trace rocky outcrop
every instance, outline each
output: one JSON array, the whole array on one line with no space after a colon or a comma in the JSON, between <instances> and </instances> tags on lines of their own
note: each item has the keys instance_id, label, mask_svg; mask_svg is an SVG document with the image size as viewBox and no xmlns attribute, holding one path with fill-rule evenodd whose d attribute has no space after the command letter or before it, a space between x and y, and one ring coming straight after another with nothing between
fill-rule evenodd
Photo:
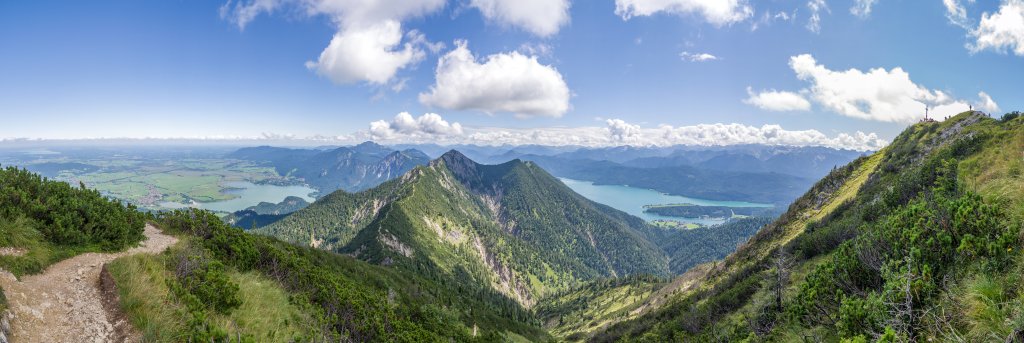
<instances>
[{"instance_id":1,"label":"rocky outcrop","mask_svg":"<svg viewBox=\"0 0 1024 343\"><path fill-rule=\"evenodd\" d=\"M0 313L0 343L9 343L9 338L12 332L11 327L11 322L14 318L14 314L9 310L5 310Z\"/></svg>"}]
</instances>

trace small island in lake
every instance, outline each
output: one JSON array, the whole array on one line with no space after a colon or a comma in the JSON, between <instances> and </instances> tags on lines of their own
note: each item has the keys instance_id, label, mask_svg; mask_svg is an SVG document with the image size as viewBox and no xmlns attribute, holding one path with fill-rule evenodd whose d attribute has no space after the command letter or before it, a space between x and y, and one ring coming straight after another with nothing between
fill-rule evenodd
<instances>
[{"instance_id":1,"label":"small island in lake","mask_svg":"<svg viewBox=\"0 0 1024 343\"><path fill-rule=\"evenodd\" d=\"M679 204L671 204L649 205L644 205L644 212L665 216L675 217L690 218L727 219L735 217L746 217L763 215L773 210L773 207L739 207L717 206L707 206L685 203Z\"/></svg>"}]
</instances>

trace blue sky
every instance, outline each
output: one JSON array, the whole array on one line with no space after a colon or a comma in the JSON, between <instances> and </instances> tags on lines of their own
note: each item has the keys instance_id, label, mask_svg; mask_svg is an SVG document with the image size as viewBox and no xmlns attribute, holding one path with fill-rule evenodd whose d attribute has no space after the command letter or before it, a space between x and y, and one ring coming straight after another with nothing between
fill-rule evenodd
<instances>
[{"instance_id":1,"label":"blue sky","mask_svg":"<svg viewBox=\"0 0 1024 343\"><path fill-rule=\"evenodd\" d=\"M263 137L347 141L583 144L587 145L772 143L870 148L880 146L917 118L928 103L941 115L966 110L968 104L996 114L1024 108L1019 92L1024 67L1024 4L1021 0L979 1L818 0L804 1L685 0L398 0L387 2L335 0L179 1L43 1L0 1L0 138L201 137ZM818 26L810 25L817 7Z\"/></svg>"}]
</instances>

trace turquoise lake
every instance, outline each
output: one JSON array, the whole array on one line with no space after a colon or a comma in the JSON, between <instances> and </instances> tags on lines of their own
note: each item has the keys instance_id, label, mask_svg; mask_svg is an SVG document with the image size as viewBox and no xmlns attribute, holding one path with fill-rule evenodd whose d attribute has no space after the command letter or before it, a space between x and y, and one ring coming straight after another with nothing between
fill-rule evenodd
<instances>
[{"instance_id":1,"label":"turquoise lake","mask_svg":"<svg viewBox=\"0 0 1024 343\"><path fill-rule=\"evenodd\" d=\"M592 182L576 180L565 178L559 178L562 182L579 194L593 201L604 204L622 211L649 221L660 219L681 221L705 225L721 224L724 220L693 218L687 218L663 216L644 212L644 205L691 203L696 205L713 206L746 207L772 207L772 204L766 204L736 201L717 201L665 194L654 190L620 185L596 185Z\"/></svg>"},{"instance_id":2,"label":"turquoise lake","mask_svg":"<svg viewBox=\"0 0 1024 343\"><path fill-rule=\"evenodd\" d=\"M191 205L184 204L176 202L161 202L160 206L171 209L182 208L190 206L213 211L230 212L238 211L256 205L261 202L278 203L282 201L289 196L294 196L302 198L308 202L312 202L316 199L309 195L317 190L304 186L288 186L266 185L254 184L250 182L227 182L223 185L230 188L223 193L235 195L239 197L230 200L211 202L197 202Z\"/></svg>"}]
</instances>

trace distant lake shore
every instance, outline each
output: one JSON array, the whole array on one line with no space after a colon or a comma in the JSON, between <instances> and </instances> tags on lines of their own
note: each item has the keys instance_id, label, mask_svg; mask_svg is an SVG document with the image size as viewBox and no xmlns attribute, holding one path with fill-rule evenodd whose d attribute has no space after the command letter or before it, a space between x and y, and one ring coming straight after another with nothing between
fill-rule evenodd
<instances>
[{"instance_id":1,"label":"distant lake shore","mask_svg":"<svg viewBox=\"0 0 1024 343\"><path fill-rule=\"evenodd\" d=\"M621 185L597 185L592 182L565 178L558 178L566 185L579 194L593 201L604 204L648 221L661 220L670 220L705 225L713 225L725 222L727 218L689 218L661 215L653 213L645 212L645 206L667 204L690 204L704 206L739 207L772 207L774 205L739 201L720 201L703 199L667 194L653 190Z\"/></svg>"}]
</instances>

